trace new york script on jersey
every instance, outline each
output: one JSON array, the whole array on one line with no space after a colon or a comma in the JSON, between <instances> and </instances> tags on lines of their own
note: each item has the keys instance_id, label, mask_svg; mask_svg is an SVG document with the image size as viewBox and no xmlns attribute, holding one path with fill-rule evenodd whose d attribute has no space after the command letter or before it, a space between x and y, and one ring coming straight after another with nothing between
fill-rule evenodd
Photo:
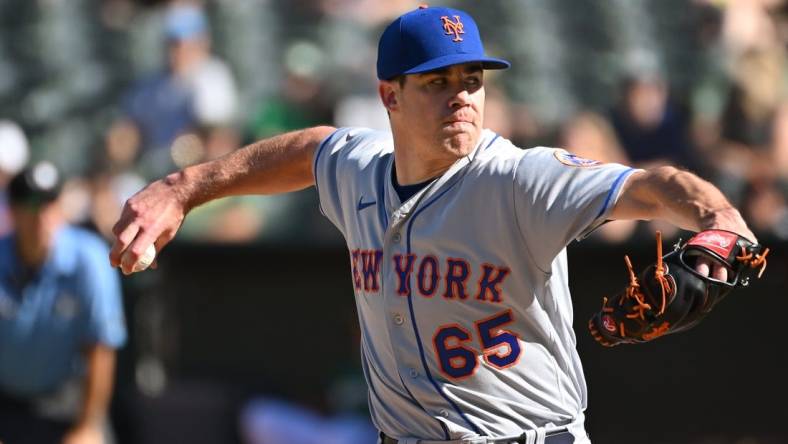
<instances>
[{"instance_id":1,"label":"new york script on jersey","mask_svg":"<svg viewBox=\"0 0 788 444\"><path fill-rule=\"evenodd\" d=\"M434 255L396 254L391 257L397 278L397 294L404 296L410 295L412 290L411 278L415 275L415 286L419 295L429 298L438 294L447 299L465 300L472 296L476 300L497 303L502 302L502 284L511 271L509 267L484 263L474 268L469 261L463 258L453 257L440 258ZM380 267L384 251L377 249L353 249L350 253L352 274L354 287L357 291L363 290L368 293L379 292Z\"/></svg>"}]
</instances>

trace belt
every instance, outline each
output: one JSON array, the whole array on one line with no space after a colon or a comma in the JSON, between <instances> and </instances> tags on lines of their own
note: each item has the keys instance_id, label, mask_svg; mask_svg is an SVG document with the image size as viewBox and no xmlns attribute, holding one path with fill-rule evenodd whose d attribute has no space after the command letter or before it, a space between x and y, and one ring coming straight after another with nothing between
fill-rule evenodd
<instances>
[{"instance_id":1,"label":"belt","mask_svg":"<svg viewBox=\"0 0 788 444\"><path fill-rule=\"evenodd\" d=\"M565 428L545 433L545 437L544 444L574 444L574 436ZM529 442L526 433L518 437L500 438L487 438L481 442L487 444L526 444ZM380 444L400 444L399 440L388 436L381 432L380 435ZM423 444L440 443L441 441L431 441L409 440L406 442L411 442L419 444ZM460 443L464 441L459 440L457 441L443 441L449 443Z\"/></svg>"}]
</instances>

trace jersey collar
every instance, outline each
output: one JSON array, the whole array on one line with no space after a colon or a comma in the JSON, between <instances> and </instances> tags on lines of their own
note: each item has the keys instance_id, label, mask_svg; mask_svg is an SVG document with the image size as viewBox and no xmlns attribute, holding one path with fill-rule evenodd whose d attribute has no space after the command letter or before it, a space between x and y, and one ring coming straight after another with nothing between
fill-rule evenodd
<instances>
[{"instance_id":1,"label":"jersey collar","mask_svg":"<svg viewBox=\"0 0 788 444\"><path fill-rule=\"evenodd\" d=\"M392 182L392 177L394 162L394 155L390 156L383 180L385 180L386 185L384 189L387 213L392 215L389 225L403 223L420 205L445 188L461 180L467 170L466 167L475 161L482 150L497 136L494 132L484 129L473 150L467 155L459 159L440 176L412 196L404 203L400 201Z\"/></svg>"}]
</instances>

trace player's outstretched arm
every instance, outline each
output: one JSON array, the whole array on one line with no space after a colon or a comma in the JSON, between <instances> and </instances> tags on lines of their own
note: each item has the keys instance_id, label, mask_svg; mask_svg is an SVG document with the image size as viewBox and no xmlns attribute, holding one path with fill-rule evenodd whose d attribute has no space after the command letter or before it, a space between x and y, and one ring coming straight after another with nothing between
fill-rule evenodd
<instances>
[{"instance_id":1,"label":"player's outstretched arm","mask_svg":"<svg viewBox=\"0 0 788 444\"><path fill-rule=\"evenodd\" d=\"M284 134L254 143L216 160L185 168L150 184L129 199L125 204L119 219L113 228L114 240L110 255L111 265L120 267L124 273L131 273L134 264L149 245L154 244L158 252L173 238L190 210L209 201L228 196L247 194L273 194L299 190L314 184L312 165L313 156L320 143L334 131L333 127L321 126Z\"/></svg>"},{"instance_id":2,"label":"player's outstretched arm","mask_svg":"<svg viewBox=\"0 0 788 444\"><path fill-rule=\"evenodd\" d=\"M754 242L758 241L738 211L714 185L689 172L669 166L665 166L634 173L623 187L622 192L611 214L611 219L637 219L644 220L661 219L684 229L697 232L712 229L720 229L734 232ZM703 275L711 275L720 280L726 280L728 272L724 267L707 260L699 260L695 269Z\"/></svg>"},{"instance_id":3,"label":"player's outstretched arm","mask_svg":"<svg viewBox=\"0 0 788 444\"><path fill-rule=\"evenodd\" d=\"M617 219L662 219L685 229L701 232L663 256L661 235L657 233L657 260L639 272L635 270L627 255L625 259L631 281L625 289L609 297L604 297L602 307L589 321L588 326L593 337L604 346L612 346L623 343L641 343L669 334L684 331L697 325L723 297L737 287L746 286L752 277L760 277L766 267L766 259L769 249L759 244L739 213L716 187L691 173L671 167L662 167L634 173L623 189L610 217Z\"/></svg>"},{"instance_id":4,"label":"player's outstretched arm","mask_svg":"<svg viewBox=\"0 0 788 444\"><path fill-rule=\"evenodd\" d=\"M709 229L723 229L737 233L753 241L757 241L738 211L715 186L692 173L669 166L664 166L633 173L624 186L618 200L611 213L611 219L637 219L644 220L661 219L687 230L698 231Z\"/></svg>"}]
</instances>

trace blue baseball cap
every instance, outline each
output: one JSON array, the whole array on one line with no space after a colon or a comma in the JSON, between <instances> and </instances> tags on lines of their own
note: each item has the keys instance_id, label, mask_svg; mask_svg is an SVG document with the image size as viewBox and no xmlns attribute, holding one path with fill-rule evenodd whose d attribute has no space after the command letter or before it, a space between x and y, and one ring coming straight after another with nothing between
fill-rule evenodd
<instances>
[{"instance_id":1,"label":"blue baseball cap","mask_svg":"<svg viewBox=\"0 0 788 444\"><path fill-rule=\"evenodd\" d=\"M377 75L380 80L388 80L403 74L412 74L430 71L453 65L471 62L481 62L484 69L505 69L511 66L507 60L486 57L478 28L472 17L463 11L444 7L422 7L404 14L391 23L384 31L380 39L378 47Z\"/></svg>"},{"instance_id":2,"label":"blue baseball cap","mask_svg":"<svg viewBox=\"0 0 788 444\"><path fill-rule=\"evenodd\" d=\"M164 28L166 37L171 40L189 40L203 35L208 32L208 22L203 10L196 6L192 5L177 5L168 8L165 18L165 24Z\"/></svg>"}]
</instances>

